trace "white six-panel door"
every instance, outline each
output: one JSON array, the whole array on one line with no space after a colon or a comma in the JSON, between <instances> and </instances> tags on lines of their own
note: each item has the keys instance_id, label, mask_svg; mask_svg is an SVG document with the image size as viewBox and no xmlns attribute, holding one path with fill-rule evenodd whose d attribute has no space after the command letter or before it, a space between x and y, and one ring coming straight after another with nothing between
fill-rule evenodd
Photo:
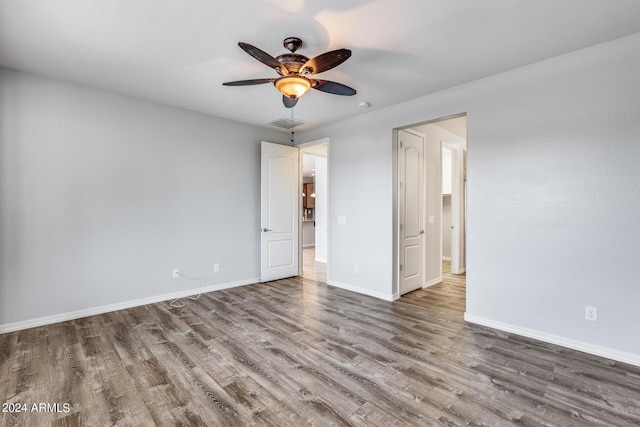
<instances>
[{"instance_id":1,"label":"white six-panel door","mask_svg":"<svg viewBox=\"0 0 640 427\"><path fill-rule=\"evenodd\" d=\"M299 270L299 174L299 155L298 148L263 141L261 149L261 280L263 282L299 275Z\"/></svg>"},{"instance_id":2,"label":"white six-panel door","mask_svg":"<svg viewBox=\"0 0 640 427\"><path fill-rule=\"evenodd\" d=\"M424 279L425 259L424 248L425 244L424 213L425 182L424 163L424 137L402 130L398 130L399 187L399 225L400 229L399 272L399 289L401 295L422 287Z\"/></svg>"}]
</instances>

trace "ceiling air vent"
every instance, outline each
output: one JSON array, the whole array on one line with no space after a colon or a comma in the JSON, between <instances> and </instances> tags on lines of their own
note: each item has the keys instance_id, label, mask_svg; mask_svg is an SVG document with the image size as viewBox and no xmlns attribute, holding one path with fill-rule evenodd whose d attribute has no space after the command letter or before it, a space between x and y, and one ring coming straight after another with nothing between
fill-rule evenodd
<instances>
[{"instance_id":1,"label":"ceiling air vent","mask_svg":"<svg viewBox=\"0 0 640 427\"><path fill-rule=\"evenodd\" d=\"M268 125L275 127L286 129L291 129L299 126L305 123L305 122L297 120L292 120L289 118L281 118L265 123Z\"/></svg>"}]
</instances>

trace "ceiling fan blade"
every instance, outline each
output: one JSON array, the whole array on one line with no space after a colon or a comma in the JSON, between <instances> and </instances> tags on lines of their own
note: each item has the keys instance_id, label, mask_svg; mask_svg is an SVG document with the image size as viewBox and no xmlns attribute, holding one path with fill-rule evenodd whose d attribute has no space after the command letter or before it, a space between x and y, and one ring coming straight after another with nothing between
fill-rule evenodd
<instances>
[{"instance_id":1,"label":"ceiling fan blade","mask_svg":"<svg viewBox=\"0 0 640 427\"><path fill-rule=\"evenodd\" d=\"M253 79L227 82L223 83L223 85L228 86L240 86L255 85L268 83L272 83L275 79L276 78L264 78L260 79Z\"/></svg>"},{"instance_id":2,"label":"ceiling fan blade","mask_svg":"<svg viewBox=\"0 0 640 427\"><path fill-rule=\"evenodd\" d=\"M256 47L250 44L242 42L237 43L243 50L256 59L268 66L275 69L281 67L281 63L273 57L267 53Z\"/></svg>"},{"instance_id":3,"label":"ceiling fan blade","mask_svg":"<svg viewBox=\"0 0 640 427\"><path fill-rule=\"evenodd\" d=\"M312 74L318 74L333 68L339 65L348 59L351 55L351 50L345 49L340 49L338 50L330 51L310 59L301 68L300 73L309 75Z\"/></svg>"},{"instance_id":4,"label":"ceiling fan blade","mask_svg":"<svg viewBox=\"0 0 640 427\"><path fill-rule=\"evenodd\" d=\"M351 96L357 94L356 90L348 86L335 82L317 79L313 79L312 87L317 90L336 95Z\"/></svg>"},{"instance_id":5,"label":"ceiling fan blade","mask_svg":"<svg viewBox=\"0 0 640 427\"><path fill-rule=\"evenodd\" d=\"M287 96L283 95L282 99L283 101L284 106L287 108L293 108L297 103L299 98L290 98Z\"/></svg>"}]
</instances>

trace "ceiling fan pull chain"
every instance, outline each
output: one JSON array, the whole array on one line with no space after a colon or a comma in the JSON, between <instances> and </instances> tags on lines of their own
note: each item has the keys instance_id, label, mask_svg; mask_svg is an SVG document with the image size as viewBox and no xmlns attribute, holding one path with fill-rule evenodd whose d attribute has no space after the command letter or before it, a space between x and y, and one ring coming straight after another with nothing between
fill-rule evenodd
<instances>
[{"instance_id":1,"label":"ceiling fan pull chain","mask_svg":"<svg viewBox=\"0 0 640 427\"><path fill-rule=\"evenodd\" d=\"M294 107L292 107L291 110L291 130L292 128L291 135L291 142L293 146L294 144L294 135L295 137L294 131L295 127L294 114Z\"/></svg>"}]
</instances>

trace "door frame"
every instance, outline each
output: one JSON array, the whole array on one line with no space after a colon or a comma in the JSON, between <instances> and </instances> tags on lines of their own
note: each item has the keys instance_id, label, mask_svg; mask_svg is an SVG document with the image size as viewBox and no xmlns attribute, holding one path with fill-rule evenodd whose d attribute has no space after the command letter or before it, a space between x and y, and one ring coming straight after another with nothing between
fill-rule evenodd
<instances>
[{"instance_id":1,"label":"door frame","mask_svg":"<svg viewBox=\"0 0 640 427\"><path fill-rule=\"evenodd\" d=\"M463 117L469 117L465 111L461 113L454 114L406 125L391 129L392 133L392 198L393 204L392 217L393 227L392 240L393 244L392 257L392 291L394 300L400 298L399 287L400 282L399 259L400 242L399 217L399 190L398 186L399 180L398 137L398 130L407 130L452 119ZM464 191L461 203L466 207L466 149L462 157L461 172L464 174L461 180ZM465 267L466 267L466 211L461 218L465 231L464 236L464 246L461 250ZM440 270L439 281L442 281L442 228L440 225L439 230L439 250ZM440 282L435 281L426 283L423 287L427 287ZM464 273L467 268L463 268L459 273ZM428 214L425 209L425 213L428 219Z\"/></svg>"},{"instance_id":2,"label":"door frame","mask_svg":"<svg viewBox=\"0 0 640 427\"><path fill-rule=\"evenodd\" d=\"M330 257L330 230L331 224L329 212L330 212L330 205L329 194L331 193L330 166L330 138L328 137L323 138L295 145L299 150L299 180L300 186L299 191L300 197L298 218L299 220L299 230L302 230L303 209L302 200L302 186L303 182L302 171L302 161L303 151L306 149L314 146L326 144L327 148L326 158L327 164L327 172L326 176L327 184L326 211L327 209L326 228L326 268L327 282L329 279L329 271L330 265L329 261ZM303 268L303 259L302 232L300 232L299 241L299 260L300 270L299 274L301 277L304 273Z\"/></svg>"}]
</instances>

